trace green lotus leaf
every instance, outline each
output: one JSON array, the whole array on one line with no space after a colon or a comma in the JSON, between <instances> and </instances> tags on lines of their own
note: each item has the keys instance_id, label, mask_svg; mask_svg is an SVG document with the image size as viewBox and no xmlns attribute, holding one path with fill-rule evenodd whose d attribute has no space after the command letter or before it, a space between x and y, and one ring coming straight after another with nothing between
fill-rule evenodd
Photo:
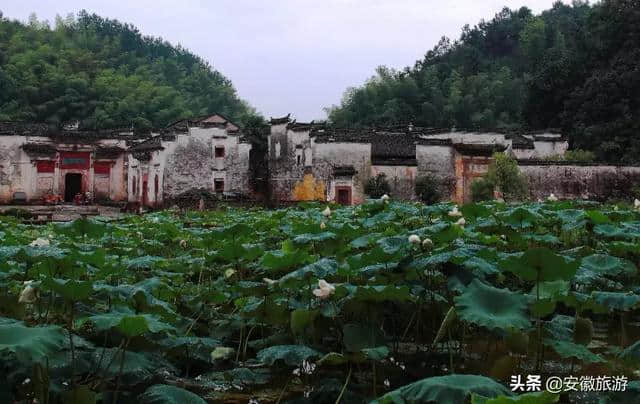
<instances>
[{"instance_id":1,"label":"green lotus leaf","mask_svg":"<svg viewBox=\"0 0 640 404\"><path fill-rule=\"evenodd\" d=\"M635 361L640 361L640 340L638 341L626 348L618 355L621 359Z\"/></svg>"},{"instance_id":2,"label":"green lotus leaf","mask_svg":"<svg viewBox=\"0 0 640 404\"><path fill-rule=\"evenodd\" d=\"M332 232L325 231L320 233L307 233L298 235L293 239L293 243L297 245L305 245L313 243L320 243L329 240L333 240L337 239L337 235Z\"/></svg>"},{"instance_id":3,"label":"green lotus leaf","mask_svg":"<svg viewBox=\"0 0 640 404\"><path fill-rule=\"evenodd\" d=\"M521 294L513 292L507 289L500 289L486 284L476 279L474 279L462 294L454 298L455 302L456 312L461 319L470 323L478 325L492 330L496 329L505 330L512 328L525 329L529 328L531 324L526 312L528 301L527 297Z\"/></svg>"},{"instance_id":4,"label":"green lotus leaf","mask_svg":"<svg viewBox=\"0 0 640 404\"><path fill-rule=\"evenodd\" d=\"M575 277L576 282L587 284L593 283L605 276L616 276L622 274L626 274L631 275L636 273L636 268L634 264L628 260L604 254L594 254L583 258Z\"/></svg>"},{"instance_id":5,"label":"green lotus leaf","mask_svg":"<svg viewBox=\"0 0 640 404\"><path fill-rule=\"evenodd\" d=\"M55 226L55 233L68 236L86 236L90 238L98 238L104 235L111 229L111 225L103 223L93 219L82 218L63 224L59 224Z\"/></svg>"},{"instance_id":6,"label":"green lotus leaf","mask_svg":"<svg viewBox=\"0 0 640 404\"><path fill-rule=\"evenodd\" d=\"M347 352L358 352L365 349L373 348L384 345L385 341L383 336L379 330L373 326L369 325L353 324L346 324L343 328L343 343Z\"/></svg>"},{"instance_id":7,"label":"green lotus leaf","mask_svg":"<svg viewBox=\"0 0 640 404\"><path fill-rule=\"evenodd\" d=\"M410 293L410 290L408 286L380 285L374 286L357 286L351 298L357 300L373 302L394 301L410 301L415 299Z\"/></svg>"},{"instance_id":8,"label":"green lotus leaf","mask_svg":"<svg viewBox=\"0 0 640 404\"><path fill-rule=\"evenodd\" d=\"M260 265L273 271L278 272L294 268L308 263L311 259L310 255L305 251L301 249L294 249L291 241L288 242L290 243L284 242L282 250L267 251L262 257L260 261ZM290 248L286 247L289 243L292 244Z\"/></svg>"},{"instance_id":9,"label":"green lotus leaf","mask_svg":"<svg viewBox=\"0 0 640 404\"><path fill-rule=\"evenodd\" d=\"M279 285L284 288L288 288L289 287L294 288L301 284L305 284L314 279L325 279L333 275L337 272L338 264L334 259L323 258L316 262L303 267L288 274L279 279Z\"/></svg>"},{"instance_id":10,"label":"green lotus leaf","mask_svg":"<svg viewBox=\"0 0 640 404\"><path fill-rule=\"evenodd\" d=\"M421 403L458 404L466 402L473 393L477 394L484 397L493 398L502 395L508 396L513 394L507 388L495 381L487 377L478 375L454 374L450 375L434 377L423 379L391 391L371 403L388 404Z\"/></svg>"},{"instance_id":11,"label":"green lotus leaf","mask_svg":"<svg viewBox=\"0 0 640 404\"><path fill-rule=\"evenodd\" d=\"M402 250L409 248L409 244L406 237L402 236L393 236L391 237L387 237L379 239L377 243L382 249L386 254L392 255L397 253Z\"/></svg>"},{"instance_id":12,"label":"green lotus leaf","mask_svg":"<svg viewBox=\"0 0 640 404\"><path fill-rule=\"evenodd\" d=\"M303 361L313 357L319 357L321 354L317 351L309 347L302 345L276 345L263 349L257 353L257 360L270 366L271 366L280 360L289 366L299 366Z\"/></svg>"},{"instance_id":13,"label":"green lotus leaf","mask_svg":"<svg viewBox=\"0 0 640 404\"><path fill-rule=\"evenodd\" d=\"M91 316L78 320L77 326L81 326L87 322L91 322L97 331L104 331L112 329L116 329L124 335L128 337L132 337L144 334L148 332L157 333L175 330L174 327L159 320L156 316L148 314L133 314L124 312L109 312L111 313L100 314Z\"/></svg>"},{"instance_id":14,"label":"green lotus leaf","mask_svg":"<svg viewBox=\"0 0 640 404\"><path fill-rule=\"evenodd\" d=\"M500 396L493 398L486 398L476 394L472 395L471 404L511 404L515 403L524 404L551 404L559 402L560 395L551 393L547 391L542 391L540 392L535 392L512 396Z\"/></svg>"},{"instance_id":15,"label":"green lotus leaf","mask_svg":"<svg viewBox=\"0 0 640 404\"><path fill-rule=\"evenodd\" d=\"M294 335L298 335L303 333L305 329L313 323L316 317L319 313L319 310L297 309L292 311L290 317L290 321L291 329Z\"/></svg>"},{"instance_id":16,"label":"green lotus leaf","mask_svg":"<svg viewBox=\"0 0 640 404\"><path fill-rule=\"evenodd\" d=\"M141 404L206 404L207 402L197 395L187 390L175 386L159 384L157 384L147 388L144 393L138 396L137 401Z\"/></svg>"},{"instance_id":17,"label":"green lotus leaf","mask_svg":"<svg viewBox=\"0 0 640 404\"><path fill-rule=\"evenodd\" d=\"M615 310L626 311L636 307L640 301L640 296L629 292L625 293L619 292L608 292L594 291L591 295L595 303L608 308L610 312Z\"/></svg>"},{"instance_id":18,"label":"green lotus leaf","mask_svg":"<svg viewBox=\"0 0 640 404\"><path fill-rule=\"evenodd\" d=\"M476 221L478 218L482 218L491 216L491 210L487 207L483 205L475 203L468 204L464 204L460 210L463 214L466 220Z\"/></svg>"},{"instance_id":19,"label":"green lotus leaf","mask_svg":"<svg viewBox=\"0 0 640 404\"><path fill-rule=\"evenodd\" d=\"M124 355L124 359L122 371L122 382L126 385L135 385L143 382L147 382L155 377L160 369L171 374L177 373L176 369L166 360L160 356L152 353L142 352L135 352L127 350ZM110 378L116 377L120 372L120 365L122 358L123 351L118 348L102 348L91 351L91 363L101 363L102 368L101 371L106 371L106 376Z\"/></svg>"},{"instance_id":20,"label":"green lotus leaf","mask_svg":"<svg viewBox=\"0 0 640 404\"><path fill-rule=\"evenodd\" d=\"M210 354L217 346L222 345L220 341L212 338L192 336L183 336L181 337L170 337L160 341L160 344L167 349L167 353L173 357L184 358L192 358L207 362L210 358Z\"/></svg>"},{"instance_id":21,"label":"green lotus leaf","mask_svg":"<svg viewBox=\"0 0 640 404\"><path fill-rule=\"evenodd\" d=\"M550 347L563 358L575 358L584 362L591 363L606 362L606 360L592 352L583 345L574 343L569 341L546 338L543 341L545 345Z\"/></svg>"},{"instance_id":22,"label":"green lotus leaf","mask_svg":"<svg viewBox=\"0 0 640 404\"><path fill-rule=\"evenodd\" d=\"M501 218L503 222L509 224L513 228L519 229L528 227L532 227L535 223L541 219L540 215L534 211L530 209L521 207L517 207L511 211L502 213L496 215Z\"/></svg>"},{"instance_id":23,"label":"green lotus leaf","mask_svg":"<svg viewBox=\"0 0 640 404\"><path fill-rule=\"evenodd\" d=\"M93 293L92 281L88 281L66 280L54 278L47 278L42 283L43 286L63 297L66 300L75 302L85 300Z\"/></svg>"},{"instance_id":24,"label":"green lotus leaf","mask_svg":"<svg viewBox=\"0 0 640 404\"><path fill-rule=\"evenodd\" d=\"M49 357L61 350L65 347L68 340L68 335L61 327L49 325L48 326L28 327L23 322L11 319L0 317L0 355L4 356L6 354L14 355L19 363L42 362L45 357Z\"/></svg>"},{"instance_id":25,"label":"green lotus leaf","mask_svg":"<svg viewBox=\"0 0 640 404\"><path fill-rule=\"evenodd\" d=\"M255 385L263 385L269 383L271 373L269 369L259 369L237 368L229 370L209 373L203 376L203 378L213 381L217 383L226 382L232 385L250 386Z\"/></svg>"},{"instance_id":26,"label":"green lotus leaf","mask_svg":"<svg viewBox=\"0 0 640 404\"><path fill-rule=\"evenodd\" d=\"M503 270L512 272L524 280L533 281L551 281L560 279L569 280L574 276L578 267L578 261L569 261L547 248L530 248L519 257L513 256L507 258L501 261L500 265Z\"/></svg>"}]
</instances>

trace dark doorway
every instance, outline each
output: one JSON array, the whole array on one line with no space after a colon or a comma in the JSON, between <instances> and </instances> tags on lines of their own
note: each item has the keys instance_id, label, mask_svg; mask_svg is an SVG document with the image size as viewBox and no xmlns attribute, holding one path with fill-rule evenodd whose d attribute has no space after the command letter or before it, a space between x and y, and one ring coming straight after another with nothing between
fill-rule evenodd
<instances>
[{"instance_id":1,"label":"dark doorway","mask_svg":"<svg viewBox=\"0 0 640 404\"><path fill-rule=\"evenodd\" d=\"M75 174L66 174L65 179L65 202L73 202L76 194L82 193L82 174L73 173Z\"/></svg>"},{"instance_id":2,"label":"dark doorway","mask_svg":"<svg viewBox=\"0 0 640 404\"><path fill-rule=\"evenodd\" d=\"M349 187L336 187L336 200L338 204L343 205L351 205L351 188Z\"/></svg>"},{"instance_id":3,"label":"dark doorway","mask_svg":"<svg viewBox=\"0 0 640 404\"><path fill-rule=\"evenodd\" d=\"M144 181L143 182L143 204L144 206L148 206L148 185L146 180Z\"/></svg>"}]
</instances>

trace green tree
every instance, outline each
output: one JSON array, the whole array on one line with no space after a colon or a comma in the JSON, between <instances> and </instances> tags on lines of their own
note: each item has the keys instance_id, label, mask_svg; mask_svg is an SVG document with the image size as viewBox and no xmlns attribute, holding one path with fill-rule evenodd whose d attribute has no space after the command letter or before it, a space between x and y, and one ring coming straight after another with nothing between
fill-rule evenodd
<instances>
[{"instance_id":1,"label":"green tree","mask_svg":"<svg viewBox=\"0 0 640 404\"><path fill-rule=\"evenodd\" d=\"M520 200L526 197L527 191L527 184L526 179L520 171L516 160L512 157L504 153L494 153L493 160L490 164L486 176L486 180L504 194L504 199L516 200Z\"/></svg>"}]
</instances>

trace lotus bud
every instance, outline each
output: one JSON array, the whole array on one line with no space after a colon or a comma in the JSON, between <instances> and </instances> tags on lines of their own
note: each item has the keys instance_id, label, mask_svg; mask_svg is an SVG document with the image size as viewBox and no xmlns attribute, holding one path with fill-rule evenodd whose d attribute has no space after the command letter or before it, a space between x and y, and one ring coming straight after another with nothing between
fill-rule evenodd
<instances>
[{"instance_id":1,"label":"lotus bud","mask_svg":"<svg viewBox=\"0 0 640 404\"><path fill-rule=\"evenodd\" d=\"M423 249L428 250L430 250L433 246L433 242L430 238L426 238L422 241L422 245Z\"/></svg>"},{"instance_id":2,"label":"lotus bud","mask_svg":"<svg viewBox=\"0 0 640 404\"><path fill-rule=\"evenodd\" d=\"M37 293L37 289L32 286L31 285L32 281L25 281L24 283L25 287L20 294L18 302L21 303L33 303L37 300L38 296Z\"/></svg>"},{"instance_id":3,"label":"lotus bud","mask_svg":"<svg viewBox=\"0 0 640 404\"><path fill-rule=\"evenodd\" d=\"M32 247L46 247L50 246L50 240L45 238L37 238L37 239L31 242L30 245Z\"/></svg>"},{"instance_id":4,"label":"lotus bud","mask_svg":"<svg viewBox=\"0 0 640 404\"><path fill-rule=\"evenodd\" d=\"M558 198L552 193L548 196L547 200L551 202L554 202L558 200Z\"/></svg>"},{"instance_id":5,"label":"lotus bud","mask_svg":"<svg viewBox=\"0 0 640 404\"><path fill-rule=\"evenodd\" d=\"M263 281L269 285L275 284L276 282L275 280L268 278L263 278Z\"/></svg>"},{"instance_id":6,"label":"lotus bud","mask_svg":"<svg viewBox=\"0 0 640 404\"><path fill-rule=\"evenodd\" d=\"M634 201L634 206L636 209L640 208L640 200L636 199Z\"/></svg>"},{"instance_id":7,"label":"lotus bud","mask_svg":"<svg viewBox=\"0 0 640 404\"><path fill-rule=\"evenodd\" d=\"M384 202L389 202L387 201L391 198L386 194L382 195L380 199Z\"/></svg>"},{"instance_id":8,"label":"lotus bud","mask_svg":"<svg viewBox=\"0 0 640 404\"><path fill-rule=\"evenodd\" d=\"M335 287L321 278L318 282L318 288L314 289L312 292L314 295L320 299L325 299L332 295L335 291Z\"/></svg>"},{"instance_id":9,"label":"lotus bud","mask_svg":"<svg viewBox=\"0 0 640 404\"><path fill-rule=\"evenodd\" d=\"M181 248L186 249L187 247L187 241L183 239L181 240L180 240L179 244Z\"/></svg>"},{"instance_id":10,"label":"lotus bud","mask_svg":"<svg viewBox=\"0 0 640 404\"><path fill-rule=\"evenodd\" d=\"M331 214L332 213L330 208L329 207L328 205L322 213L325 217L329 217Z\"/></svg>"},{"instance_id":11,"label":"lotus bud","mask_svg":"<svg viewBox=\"0 0 640 404\"><path fill-rule=\"evenodd\" d=\"M619 209L617 205L614 206L614 211L618 211Z\"/></svg>"},{"instance_id":12,"label":"lotus bud","mask_svg":"<svg viewBox=\"0 0 640 404\"><path fill-rule=\"evenodd\" d=\"M412 244L420 244L421 242L420 237L417 235L413 234L408 237L408 242Z\"/></svg>"},{"instance_id":13,"label":"lotus bud","mask_svg":"<svg viewBox=\"0 0 640 404\"><path fill-rule=\"evenodd\" d=\"M320 225L320 229L324 230L326 228L326 224L323 222L321 222Z\"/></svg>"},{"instance_id":14,"label":"lotus bud","mask_svg":"<svg viewBox=\"0 0 640 404\"><path fill-rule=\"evenodd\" d=\"M466 223L465 219L462 217L455 223L460 226L464 226Z\"/></svg>"}]
</instances>

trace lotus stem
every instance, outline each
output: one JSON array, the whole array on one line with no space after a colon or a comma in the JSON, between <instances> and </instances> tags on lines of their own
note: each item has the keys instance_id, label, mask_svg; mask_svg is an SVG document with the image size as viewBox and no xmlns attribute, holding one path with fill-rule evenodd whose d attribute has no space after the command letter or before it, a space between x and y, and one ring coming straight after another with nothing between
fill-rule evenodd
<instances>
[{"instance_id":1,"label":"lotus stem","mask_svg":"<svg viewBox=\"0 0 640 404\"><path fill-rule=\"evenodd\" d=\"M125 356L127 347L130 341L130 337L127 337L126 341L122 349L122 354L118 376L117 375L116 387L113 398L112 404L116 404L121 381L121 377L123 372Z\"/></svg>"},{"instance_id":2,"label":"lotus stem","mask_svg":"<svg viewBox=\"0 0 640 404\"><path fill-rule=\"evenodd\" d=\"M339 404L342 398L348 384L349 383L352 371L352 366L350 363L349 368L349 370L344 384L340 392L338 397L335 402L335 404Z\"/></svg>"}]
</instances>

